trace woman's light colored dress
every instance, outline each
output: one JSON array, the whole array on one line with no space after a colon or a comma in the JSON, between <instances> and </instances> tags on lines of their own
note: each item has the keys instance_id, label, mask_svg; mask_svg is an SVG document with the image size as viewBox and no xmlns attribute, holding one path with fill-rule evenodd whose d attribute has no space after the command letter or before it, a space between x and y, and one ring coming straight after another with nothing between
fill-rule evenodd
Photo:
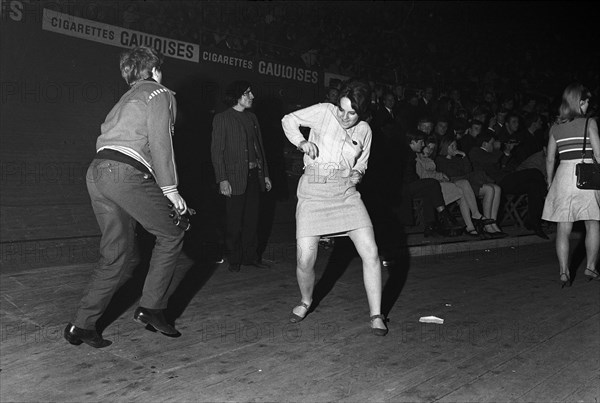
<instances>
[{"instance_id":1,"label":"woman's light colored dress","mask_svg":"<svg viewBox=\"0 0 600 403\"><path fill-rule=\"evenodd\" d=\"M322 103L299 110L284 116L282 124L285 134L291 143L297 146L305 139L298 126L310 127L308 141L316 143L320 154L313 160L308 155L304 155L304 173L300 178L297 190L298 202L296 212L296 238L311 236L327 236L343 235L352 230L365 227L372 227L372 223L356 186L349 181L350 170L356 170L364 174L367 168L372 138L371 127L363 121L348 129L343 129L336 117L337 107L332 104Z\"/></svg>"}]
</instances>

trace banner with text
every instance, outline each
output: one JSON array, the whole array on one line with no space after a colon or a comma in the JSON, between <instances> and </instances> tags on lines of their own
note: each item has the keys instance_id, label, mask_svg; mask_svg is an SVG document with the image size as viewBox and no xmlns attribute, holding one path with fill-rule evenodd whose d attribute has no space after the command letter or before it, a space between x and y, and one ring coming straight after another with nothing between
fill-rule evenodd
<instances>
[{"instance_id":1,"label":"banner with text","mask_svg":"<svg viewBox=\"0 0 600 403\"><path fill-rule=\"evenodd\" d=\"M319 71L297 66L252 57L236 55L221 49L201 49L200 45L162 37L69 15L48 9L43 9L42 29L48 31L115 46L129 48L142 45L155 47L166 56L199 63L211 63L245 70L257 74L310 85L318 85L321 78Z\"/></svg>"},{"instance_id":2,"label":"banner with text","mask_svg":"<svg viewBox=\"0 0 600 403\"><path fill-rule=\"evenodd\" d=\"M43 9L42 29L74 37L93 41L115 46L129 48L144 45L154 47L166 56L194 62L199 62L199 45L153 35L73 16L48 9Z\"/></svg>"},{"instance_id":3,"label":"banner with text","mask_svg":"<svg viewBox=\"0 0 600 403\"><path fill-rule=\"evenodd\" d=\"M248 70L263 75L276 78L295 81L306 84L319 84L319 72L317 71L296 66L266 60L234 55L231 53L218 49L201 49L201 58L202 62L209 62L232 67Z\"/></svg>"}]
</instances>

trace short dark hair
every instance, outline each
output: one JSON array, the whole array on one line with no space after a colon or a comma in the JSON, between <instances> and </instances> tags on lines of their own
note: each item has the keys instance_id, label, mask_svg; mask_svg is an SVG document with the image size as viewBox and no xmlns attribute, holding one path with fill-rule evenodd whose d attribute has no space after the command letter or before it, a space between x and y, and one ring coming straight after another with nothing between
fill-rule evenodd
<instances>
[{"instance_id":1,"label":"short dark hair","mask_svg":"<svg viewBox=\"0 0 600 403\"><path fill-rule=\"evenodd\" d=\"M371 101L371 89L368 83L364 81L355 79L350 79L344 83L340 91L338 99L345 97L350 100L352 108L357 112L358 116L361 120L364 120Z\"/></svg>"},{"instance_id":2,"label":"short dark hair","mask_svg":"<svg viewBox=\"0 0 600 403\"><path fill-rule=\"evenodd\" d=\"M433 118L427 115L423 116L418 120L418 122L417 126L423 123L430 123L434 124L434 122Z\"/></svg>"},{"instance_id":3,"label":"short dark hair","mask_svg":"<svg viewBox=\"0 0 600 403\"><path fill-rule=\"evenodd\" d=\"M440 141L439 149L438 154L442 156L448 156L448 151L447 153L448 148L452 143L457 141L455 137L452 135L444 135Z\"/></svg>"},{"instance_id":4,"label":"short dark hair","mask_svg":"<svg viewBox=\"0 0 600 403\"><path fill-rule=\"evenodd\" d=\"M163 55L157 50L151 47L145 46L141 46L123 51L120 55L120 64L121 75L130 86L139 81L151 77L153 68L160 70L164 59Z\"/></svg>"},{"instance_id":5,"label":"short dark hair","mask_svg":"<svg viewBox=\"0 0 600 403\"><path fill-rule=\"evenodd\" d=\"M225 92L224 101L227 106L235 106L238 102L247 89L251 88L251 83L247 81L243 80L237 80L230 83L226 88Z\"/></svg>"},{"instance_id":6,"label":"short dark hair","mask_svg":"<svg viewBox=\"0 0 600 403\"><path fill-rule=\"evenodd\" d=\"M407 131L406 136L405 134L407 144L409 144L413 141L425 140L426 136L427 135L423 132L415 129L416 130L411 130Z\"/></svg>"},{"instance_id":7,"label":"short dark hair","mask_svg":"<svg viewBox=\"0 0 600 403\"><path fill-rule=\"evenodd\" d=\"M469 126L483 126L483 122L477 119L471 119Z\"/></svg>"},{"instance_id":8,"label":"short dark hair","mask_svg":"<svg viewBox=\"0 0 600 403\"><path fill-rule=\"evenodd\" d=\"M395 96L393 92L389 90L387 90L382 94L382 98L385 99L386 97L392 95L390 96L394 97L394 101L395 100Z\"/></svg>"},{"instance_id":9,"label":"short dark hair","mask_svg":"<svg viewBox=\"0 0 600 403\"><path fill-rule=\"evenodd\" d=\"M464 132L469 126L469 124L467 120L463 118L457 118L454 122L454 130L458 131L462 131Z\"/></svg>"},{"instance_id":10,"label":"short dark hair","mask_svg":"<svg viewBox=\"0 0 600 403\"><path fill-rule=\"evenodd\" d=\"M528 128L534 123L539 120L541 116L537 113L536 112L533 112L526 114L524 118L525 127Z\"/></svg>"}]
</instances>

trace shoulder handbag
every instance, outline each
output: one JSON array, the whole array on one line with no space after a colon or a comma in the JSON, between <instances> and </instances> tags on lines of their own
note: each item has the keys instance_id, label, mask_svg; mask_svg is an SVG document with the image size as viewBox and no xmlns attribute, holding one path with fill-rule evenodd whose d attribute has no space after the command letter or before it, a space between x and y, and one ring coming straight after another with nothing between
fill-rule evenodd
<instances>
[{"instance_id":1,"label":"shoulder handbag","mask_svg":"<svg viewBox=\"0 0 600 403\"><path fill-rule=\"evenodd\" d=\"M580 189L585 189L600 190L600 164L593 157L593 163L586 163L584 162L587 139L587 130L589 117L588 119L587 117L584 132L584 137L582 153L582 159L581 163L576 164L576 186Z\"/></svg>"}]
</instances>

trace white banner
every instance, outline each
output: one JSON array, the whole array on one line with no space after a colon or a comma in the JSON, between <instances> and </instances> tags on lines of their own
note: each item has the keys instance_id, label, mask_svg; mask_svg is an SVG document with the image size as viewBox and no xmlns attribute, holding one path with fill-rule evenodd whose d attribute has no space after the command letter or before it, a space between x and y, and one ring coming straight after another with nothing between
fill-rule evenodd
<instances>
[{"instance_id":1,"label":"white banner","mask_svg":"<svg viewBox=\"0 0 600 403\"><path fill-rule=\"evenodd\" d=\"M115 46L127 48L144 45L154 47L166 56L195 62L199 62L199 45L157 36L73 16L44 8L44 13L42 23L42 29L82 39L89 40Z\"/></svg>"}]
</instances>

